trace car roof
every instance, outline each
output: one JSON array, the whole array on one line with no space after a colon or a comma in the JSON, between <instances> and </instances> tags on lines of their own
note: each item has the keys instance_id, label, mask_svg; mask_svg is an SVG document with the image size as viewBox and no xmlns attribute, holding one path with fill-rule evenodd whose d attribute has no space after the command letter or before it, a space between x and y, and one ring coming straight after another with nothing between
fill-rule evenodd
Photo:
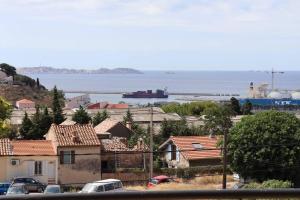
<instances>
[{"instance_id":1,"label":"car roof","mask_svg":"<svg viewBox=\"0 0 300 200\"><path fill-rule=\"evenodd\" d=\"M121 182L120 180L116 179L105 179L103 180L93 182L96 183L108 183Z\"/></svg>"},{"instance_id":2,"label":"car roof","mask_svg":"<svg viewBox=\"0 0 300 200\"><path fill-rule=\"evenodd\" d=\"M167 179L171 178L165 175L161 175L153 177L153 179L160 180L165 179Z\"/></svg>"},{"instance_id":3,"label":"car roof","mask_svg":"<svg viewBox=\"0 0 300 200\"><path fill-rule=\"evenodd\" d=\"M25 186L27 184L23 183L16 183L14 184L10 185L12 186Z\"/></svg>"},{"instance_id":4,"label":"car roof","mask_svg":"<svg viewBox=\"0 0 300 200\"><path fill-rule=\"evenodd\" d=\"M47 185L47 187L60 187L60 185Z\"/></svg>"}]
</instances>

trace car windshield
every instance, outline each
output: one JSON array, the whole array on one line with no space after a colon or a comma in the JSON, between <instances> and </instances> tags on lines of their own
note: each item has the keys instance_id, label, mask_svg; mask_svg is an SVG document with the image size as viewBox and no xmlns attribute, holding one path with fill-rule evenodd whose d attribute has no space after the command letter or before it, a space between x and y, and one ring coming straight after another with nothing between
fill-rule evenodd
<instances>
[{"instance_id":1,"label":"car windshield","mask_svg":"<svg viewBox=\"0 0 300 200\"><path fill-rule=\"evenodd\" d=\"M9 195L9 193L14 194L23 194L26 192L20 187L10 187L7 192Z\"/></svg>"},{"instance_id":2,"label":"car windshield","mask_svg":"<svg viewBox=\"0 0 300 200\"><path fill-rule=\"evenodd\" d=\"M96 186L93 184L89 183L87 184L83 187L81 191L84 192L89 192L96 191L94 190Z\"/></svg>"},{"instance_id":3,"label":"car windshield","mask_svg":"<svg viewBox=\"0 0 300 200\"><path fill-rule=\"evenodd\" d=\"M154 178L150 179L150 182L153 184L158 184L158 180L156 179L152 179Z\"/></svg>"},{"instance_id":4,"label":"car windshield","mask_svg":"<svg viewBox=\"0 0 300 200\"><path fill-rule=\"evenodd\" d=\"M60 188L58 187L47 187L45 191L45 193L60 193Z\"/></svg>"}]
</instances>

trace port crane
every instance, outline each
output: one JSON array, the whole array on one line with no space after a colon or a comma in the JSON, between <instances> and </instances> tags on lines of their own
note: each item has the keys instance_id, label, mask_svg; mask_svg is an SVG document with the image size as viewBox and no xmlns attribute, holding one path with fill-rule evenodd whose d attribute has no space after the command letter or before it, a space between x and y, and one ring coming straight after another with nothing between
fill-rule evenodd
<instances>
[{"instance_id":1,"label":"port crane","mask_svg":"<svg viewBox=\"0 0 300 200\"><path fill-rule=\"evenodd\" d=\"M274 89L274 84L275 74L284 74L284 72L282 71L275 71L273 67L271 71L264 71L267 73L271 73L272 79L272 86L271 84L272 88L272 92Z\"/></svg>"}]
</instances>

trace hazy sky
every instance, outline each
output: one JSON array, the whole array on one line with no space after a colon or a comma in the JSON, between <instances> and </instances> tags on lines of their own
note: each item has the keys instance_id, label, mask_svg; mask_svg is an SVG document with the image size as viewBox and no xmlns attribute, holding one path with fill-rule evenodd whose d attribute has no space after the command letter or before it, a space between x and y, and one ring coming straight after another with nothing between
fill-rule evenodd
<instances>
[{"instance_id":1,"label":"hazy sky","mask_svg":"<svg viewBox=\"0 0 300 200\"><path fill-rule=\"evenodd\" d=\"M205 70L209 69L218 70L240 70L269 69L273 67L277 69L300 70L300 0L0 0L0 62L6 62L16 66L28 66L81 67L97 68L102 67L130 67L138 69L185 70Z\"/></svg>"}]
</instances>

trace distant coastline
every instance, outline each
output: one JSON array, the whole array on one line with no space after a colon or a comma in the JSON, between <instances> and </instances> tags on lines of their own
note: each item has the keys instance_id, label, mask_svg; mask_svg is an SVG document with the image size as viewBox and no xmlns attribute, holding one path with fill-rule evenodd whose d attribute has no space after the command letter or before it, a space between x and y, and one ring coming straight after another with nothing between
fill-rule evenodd
<instances>
[{"instance_id":1,"label":"distant coastline","mask_svg":"<svg viewBox=\"0 0 300 200\"><path fill-rule=\"evenodd\" d=\"M21 68L17 68L17 72L21 74L142 74L144 73L140 71L135 69L129 68L113 68L115 69L101 68L92 70L82 69L59 68L50 67L25 67Z\"/></svg>"}]
</instances>

